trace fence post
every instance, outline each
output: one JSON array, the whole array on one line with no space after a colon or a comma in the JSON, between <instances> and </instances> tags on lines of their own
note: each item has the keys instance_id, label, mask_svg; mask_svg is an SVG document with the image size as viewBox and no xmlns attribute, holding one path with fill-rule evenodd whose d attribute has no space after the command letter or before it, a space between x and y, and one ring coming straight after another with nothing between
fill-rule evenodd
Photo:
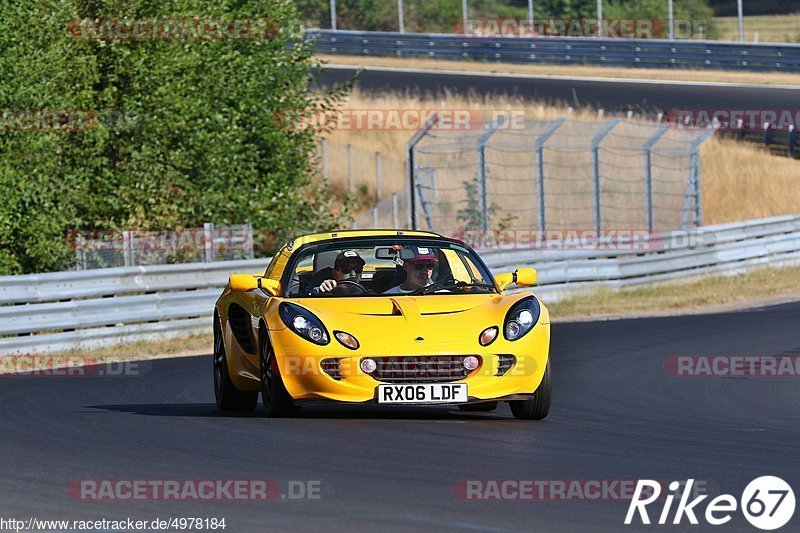
<instances>
[{"instance_id":1,"label":"fence post","mask_svg":"<svg viewBox=\"0 0 800 533\"><path fill-rule=\"evenodd\" d=\"M248 219L246 222L246 242L247 256L250 260L254 258L254 247L253 228L251 223Z\"/></svg>"},{"instance_id":2,"label":"fence post","mask_svg":"<svg viewBox=\"0 0 800 533\"><path fill-rule=\"evenodd\" d=\"M607 135L618 125L621 120L619 118L610 120L593 139L591 147L592 149L593 171L594 203L594 210L595 228L599 236L602 227L601 208L600 166L599 155L600 144Z\"/></svg>"},{"instance_id":3,"label":"fence post","mask_svg":"<svg viewBox=\"0 0 800 533\"><path fill-rule=\"evenodd\" d=\"M392 195L392 220L393 228L397 228L399 225L398 199L398 193L394 192Z\"/></svg>"},{"instance_id":4,"label":"fence post","mask_svg":"<svg viewBox=\"0 0 800 533\"><path fill-rule=\"evenodd\" d=\"M373 217L373 229L375 229L379 227L379 210L378 205L374 206L372 211Z\"/></svg>"},{"instance_id":5,"label":"fence post","mask_svg":"<svg viewBox=\"0 0 800 533\"><path fill-rule=\"evenodd\" d=\"M416 184L417 192L423 210L423 214L426 220L428 226L428 230L433 231L432 219L428 208L428 204L424 196L423 191L421 184L417 182Z\"/></svg>"},{"instance_id":6,"label":"fence post","mask_svg":"<svg viewBox=\"0 0 800 533\"><path fill-rule=\"evenodd\" d=\"M325 139L320 140L321 148L322 169L323 179L327 181L329 177L328 172L327 144L327 142Z\"/></svg>"},{"instance_id":7,"label":"fence post","mask_svg":"<svg viewBox=\"0 0 800 533\"><path fill-rule=\"evenodd\" d=\"M494 133L508 120L509 116L503 115L495 119L478 139L477 144L477 187L480 215L481 217L482 243L488 234L489 228L489 214L488 193L486 183L487 177L485 151L487 144Z\"/></svg>"},{"instance_id":8,"label":"fence post","mask_svg":"<svg viewBox=\"0 0 800 533\"><path fill-rule=\"evenodd\" d=\"M540 232L544 232L546 223L545 212L545 198L544 175L543 148L545 144L566 120L565 118L558 118L552 122L536 140L534 146L536 153L536 182L538 202L538 228Z\"/></svg>"},{"instance_id":9,"label":"fence post","mask_svg":"<svg viewBox=\"0 0 800 533\"><path fill-rule=\"evenodd\" d=\"M131 231L123 231L123 263L125 267L133 266L133 242L132 244L133 238Z\"/></svg>"},{"instance_id":10,"label":"fence post","mask_svg":"<svg viewBox=\"0 0 800 533\"><path fill-rule=\"evenodd\" d=\"M717 130L707 130L702 133L694 140L690 146L690 167L684 199L684 206L681 218L681 230L685 230L687 226L689 210L689 204L692 203L693 221L695 227L702 226L702 200L700 158L699 157L699 147Z\"/></svg>"},{"instance_id":11,"label":"fence post","mask_svg":"<svg viewBox=\"0 0 800 533\"><path fill-rule=\"evenodd\" d=\"M652 174L652 153L654 146L663 135L668 131L669 127L665 125L661 125L658 129L647 141L643 147L645 159L645 214L647 227L649 233L653 233L653 197Z\"/></svg>"},{"instance_id":12,"label":"fence post","mask_svg":"<svg viewBox=\"0 0 800 533\"><path fill-rule=\"evenodd\" d=\"M434 113L426 121L412 136L406 144L406 174L407 178L408 208L408 221L409 229L416 229L416 202L414 189L415 175L414 150L416 146L421 140L440 120L438 113ZM396 220L394 228L399 227ZM393 202L397 201L393 196Z\"/></svg>"},{"instance_id":13,"label":"fence post","mask_svg":"<svg viewBox=\"0 0 800 533\"><path fill-rule=\"evenodd\" d=\"M380 152L375 152L376 170L376 202L380 202L382 195L382 157Z\"/></svg>"},{"instance_id":14,"label":"fence post","mask_svg":"<svg viewBox=\"0 0 800 533\"><path fill-rule=\"evenodd\" d=\"M214 223L204 223L204 239L205 261L208 262L212 262L215 260L214 239Z\"/></svg>"},{"instance_id":15,"label":"fence post","mask_svg":"<svg viewBox=\"0 0 800 533\"><path fill-rule=\"evenodd\" d=\"M349 193L353 194L354 190L353 165L353 154L352 145L348 143L347 148L347 153L348 175L348 181Z\"/></svg>"}]
</instances>

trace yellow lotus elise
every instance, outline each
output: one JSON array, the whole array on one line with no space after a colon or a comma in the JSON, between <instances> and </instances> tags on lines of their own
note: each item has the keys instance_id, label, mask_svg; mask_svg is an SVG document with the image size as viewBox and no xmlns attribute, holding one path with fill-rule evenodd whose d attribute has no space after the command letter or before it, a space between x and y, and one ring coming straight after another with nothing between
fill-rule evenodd
<instances>
[{"instance_id":1,"label":"yellow lotus elise","mask_svg":"<svg viewBox=\"0 0 800 533\"><path fill-rule=\"evenodd\" d=\"M214 382L217 405L223 410L253 410L260 391L266 416L289 416L305 403L326 402L391 405L452 405L466 411L492 411L500 401L507 401L514 416L521 419L545 419L551 400L551 374L549 364L550 323L548 310L532 291L503 292L509 286L529 287L536 283L536 271L529 267L494 276L474 250L461 241L422 231L366 230L307 235L289 242L276 254L263 274L233 274L214 308Z\"/></svg>"}]
</instances>

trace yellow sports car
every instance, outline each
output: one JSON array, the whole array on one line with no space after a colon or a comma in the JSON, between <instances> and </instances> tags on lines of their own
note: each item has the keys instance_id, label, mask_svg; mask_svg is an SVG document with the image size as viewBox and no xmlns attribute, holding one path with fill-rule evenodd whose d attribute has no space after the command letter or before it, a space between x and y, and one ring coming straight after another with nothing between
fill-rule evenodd
<instances>
[{"instance_id":1,"label":"yellow sports car","mask_svg":"<svg viewBox=\"0 0 800 533\"><path fill-rule=\"evenodd\" d=\"M465 243L429 232L372 230L313 234L290 241L274 257L263 274L233 274L214 308L214 378L216 402L221 410L253 410L260 391L266 416L288 416L304 403L323 401L389 405L456 405L465 411L492 411L500 401L508 401L515 418L540 420L548 415L551 395L551 375L548 363L550 333L549 312L533 292L503 293L510 284L527 287L536 283L536 270L527 267L493 277L481 258Z\"/></svg>"}]
</instances>

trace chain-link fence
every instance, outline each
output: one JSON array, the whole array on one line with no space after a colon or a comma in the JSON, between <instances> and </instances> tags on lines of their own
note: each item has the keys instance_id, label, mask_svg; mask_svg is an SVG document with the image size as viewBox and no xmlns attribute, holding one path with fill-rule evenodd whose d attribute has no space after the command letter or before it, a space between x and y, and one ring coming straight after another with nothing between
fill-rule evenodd
<instances>
[{"instance_id":1,"label":"chain-link fence","mask_svg":"<svg viewBox=\"0 0 800 533\"><path fill-rule=\"evenodd\" d=\"M684 229L702 224L699 147L714 131L672 128L668 125L616 119L592 122L565 119L543 120L518 119L510 122L502 118L480 128L457 130L439 122L412 138L409 165L412 170L413 196L412 225L451 235L466 230L531 229L540 231L574 229L605 231L636 228L651 232Z\"/></svg>"},{"instance_id":2,"label":"chain-link fence","mask_svg":"<svg viewBox=\"0 0 800 533\"><path fill-rule=\"evenodd\" d=\"M248 224L219 227L207 222L203 228L193 228L180 231L156 231L144 232L124 231L117 234L100 236L87 232L78 232L74 235L73 243L75 247L77 270L145 265L152 265L249 259L254 258L254 246L253 227Z\"/></svg>"}]
</instances>

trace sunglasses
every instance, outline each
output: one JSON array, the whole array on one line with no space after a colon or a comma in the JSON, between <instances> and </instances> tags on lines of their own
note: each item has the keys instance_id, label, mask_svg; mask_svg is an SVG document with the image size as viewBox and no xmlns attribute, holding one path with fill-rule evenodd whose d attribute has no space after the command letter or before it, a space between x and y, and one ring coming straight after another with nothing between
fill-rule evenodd
<instances>
[{"instance_id":1,"label":"sunglasses","mask_svg":"<svg viewBox=\"0 0 800 533\"><path fill-rule=\"evenodd\" d=\"M435 267L435 263L431 262L422 262L420 263L414 263L412 264L413 268L417 270L418 271L429 270L433 270Z\"/></svg>"},{"instance_id":2,"label":"sunglasses","mask_svg":"<svg viewBox=\"0 0 800 533\"><path fill-rule=\"evenodd\" d=\"M348 275L355 274L359 274L363 272L363 267L351 265L346 265L338 269L343 273Z\"/></svg>"}]
</instances>

